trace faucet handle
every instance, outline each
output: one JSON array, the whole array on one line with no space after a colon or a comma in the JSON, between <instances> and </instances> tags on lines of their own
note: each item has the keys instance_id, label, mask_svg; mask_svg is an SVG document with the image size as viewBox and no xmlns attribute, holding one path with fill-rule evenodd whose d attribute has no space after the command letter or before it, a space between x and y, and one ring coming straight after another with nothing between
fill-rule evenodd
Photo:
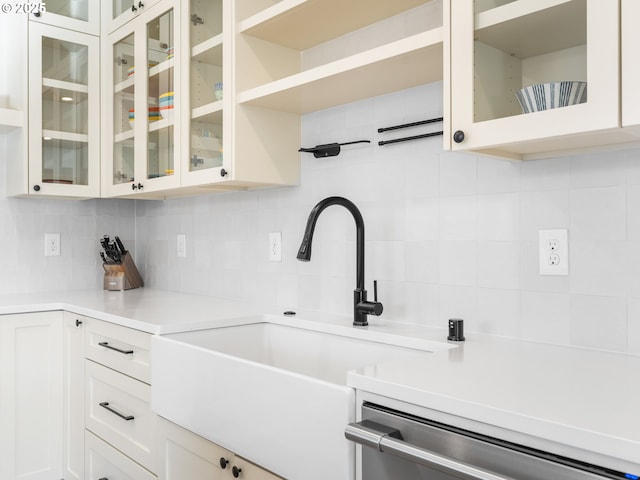
<instances>
[{"instance_id":1,"label":"faucet handle","mask_svg":"<svg viewBox=\"0 0 640 480\"><path fill-rule=\"evenodd\" d=\"M377 279L373 281L374 291L374 301L377 302L378 300Z\"/></svg>"}]
</instances>

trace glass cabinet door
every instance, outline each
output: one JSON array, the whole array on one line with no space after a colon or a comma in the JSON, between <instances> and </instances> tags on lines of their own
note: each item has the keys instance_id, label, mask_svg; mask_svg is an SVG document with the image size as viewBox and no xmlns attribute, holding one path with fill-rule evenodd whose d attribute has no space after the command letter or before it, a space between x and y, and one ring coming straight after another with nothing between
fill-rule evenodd
<instances>
[{"instance_id":1,"label":"glass cabinet door","mask_svg":"<svg viewBox=\"0 0 640 480\"><path fill-rule=\"evenodd\" d=\"M147 156L146 176L147 180L174 175L174 161L175 157L174 146L175 135L174 122L174 108L176 99L174 62L174 10L170 9L160 16L147 23L146 30L146 38L148 65L148 93L149 103L148 107Z\"/></svg>"},{"instance_id":2,"label":"glass cabinet door","mask_svg":"<svg viewBox=\"0 0 640 480\"><path fill-rule=\"evenodd\" d=\"M35 71L30 77L30 160L29 175L32 193L59 194L74 196L97 195L99 191L98 182L100 156L98 122L90 114L98 109L98 64L97 60L98 38L45 25L37 25L30 29L31 51L36 52L36 61L30 64Z\"/></svg>"},{"instance_id":3,"label":"glass cabinet door","mask_svg":"<svg viewBox=\"0 0 640 480\"><path fill-rule=\"evenodd\" d=\"M135 102L135 71L136 67L135 56L135 37L132 33L113 45L113 81L114 85L113 102L113 146L112 169L109 173L109 180L113 186L133 182L135 178L134 160L135 132L134 128L136 119Z\"/></svg>"},{"instance_id":4,"label":"glass cabinet door","mask_svg":"<svg viewBox=\"0 0 640 480\"><path fill-rule=\"evenodd\" d=\"M530 0L477 0L473 2L451 2L451 89L453 149L490 148L514 144L504 149L517 155L528 152L525 142L569 134L576 134L617 126L618 111L618 6L594 0L552 0L545 2Z\"/></svg>"},{"instance_id":5,"label":"glass cabinet door","mask_svg":"<svg viewBox=\"0 0 640 480\"><path fill-rule=\"evenodd\" d=\"M42 0L40 11L31 15L31 19L49 24L96 35L100 34L99 14L100 16L99 2L95 0L46 0Z\"/></svg>"},{"instance_id":6,"label":"glass cabinet door","mask_svg":"<svg viewBox=\"0 0 640 480\"><path fill-rule=\"evenodd\" d=\"M176 12L177 0L168 0L145 11L129 24L109 36L108 51L111 61L108 70L113 83L110 92L106 92L103 103L106 115L105 120L109 125L108 135L113 139L105 150L106 158L103 164L103 193L107 196L135 195L176 187L180 176L175 167L178 138L174 110L178 110L180 97L180 85L177 62L179 56L174 55L174 42L177 36Z\"/></svg>"},{"instance_id":7,"label":"glass cabinet door","mask_svg":"<svg viewBox=\"0 0 640 480\"><path fill-rule=\"evenodd\" d=\"M189 140L187 144L189 162L184 164L183 175L183 183L194 184L215 180L221 180L220 172L223 166L223 108L224 102L223 49L225 45L223 38L223 0L191 0L188 21L190 45L189 93L190 107L183 121L191 127L184 130L184 138ZM205 176L211 177L206 181Z\"/></svg>"},{"instance_id":8,"label":"glass cabinet door","mask_svg":"<svg viewBox=\"0 0 640 480\"><path fill-rule=\"evenodd\" d=\"M160 0L102 0L102 16L103 32L109 33L114 31L128 22L136 18L147 10L147 9ZM99 3L95 0L89 0L97 4Z\"/></svg>"}]
</instances>

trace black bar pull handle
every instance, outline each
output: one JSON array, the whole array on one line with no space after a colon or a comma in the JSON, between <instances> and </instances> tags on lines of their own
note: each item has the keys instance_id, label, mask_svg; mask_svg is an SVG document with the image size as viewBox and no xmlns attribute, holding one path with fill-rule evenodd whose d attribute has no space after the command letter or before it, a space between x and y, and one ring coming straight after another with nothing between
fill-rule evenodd
<instances>
[{"instance_id":1,"label":"black bar pull handle","mask_svg":"<svg viewBox=\"0 0 640 480\"><path fill-rule=\"evenodd\" d=\"M121 413L109 406L109 402L101 402L99 405L104 408L110 412L127 421L134 420L134 416L130 415L126 415Z\"/></svg>"},{"instance_id":2,"label":"black bar pull handle","mask_svg":"<svg viewBox=\"0 0 640 480\"><path fill-rule=\"evenodd\" d=\"M124 354L129 355L127 354L132 354L135 352L132 350L123 350L116 347L114 347L108 344L108 342L99 342L98 345L115 351Z\"/></svg>"}]
</instances>

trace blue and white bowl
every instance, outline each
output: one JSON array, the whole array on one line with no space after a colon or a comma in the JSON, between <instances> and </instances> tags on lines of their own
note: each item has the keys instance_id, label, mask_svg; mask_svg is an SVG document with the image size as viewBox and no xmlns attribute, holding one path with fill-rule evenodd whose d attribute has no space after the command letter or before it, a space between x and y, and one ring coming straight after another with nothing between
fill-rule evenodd
<instances>
[{"instance_id":1,"label":"blue and white bowl","mask_svg":"<svg viewBox=\"0 0 640 480\"><path fill-rule=\"evenodd\" d=\"M523 113L527 113L558 108L587 102L587 83L579 81L561 81L555 82L539 84L528 86L515 93Z\"/></svg>"}]
</instances>

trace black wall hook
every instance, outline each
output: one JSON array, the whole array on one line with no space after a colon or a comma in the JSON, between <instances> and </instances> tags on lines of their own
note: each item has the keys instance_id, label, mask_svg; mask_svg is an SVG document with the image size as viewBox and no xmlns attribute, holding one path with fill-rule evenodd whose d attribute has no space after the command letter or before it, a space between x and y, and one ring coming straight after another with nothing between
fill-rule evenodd
<instances>
[{"instance_id":1,"label":"black wall hook","mask_svg":"<svg viewBox=\"0 0 640 480\"><path fill-rule=\"evenodd\" d=\"M356 141L341 143L335 143L319 145L311 148L306 148L302 147L297 151L308 153L313 153L315 158L320 158L332 156L337 156L341 150L341 146L354 144L361 143L371 143L370 140L360 140Z\"/></svg>"}]
</instances>

